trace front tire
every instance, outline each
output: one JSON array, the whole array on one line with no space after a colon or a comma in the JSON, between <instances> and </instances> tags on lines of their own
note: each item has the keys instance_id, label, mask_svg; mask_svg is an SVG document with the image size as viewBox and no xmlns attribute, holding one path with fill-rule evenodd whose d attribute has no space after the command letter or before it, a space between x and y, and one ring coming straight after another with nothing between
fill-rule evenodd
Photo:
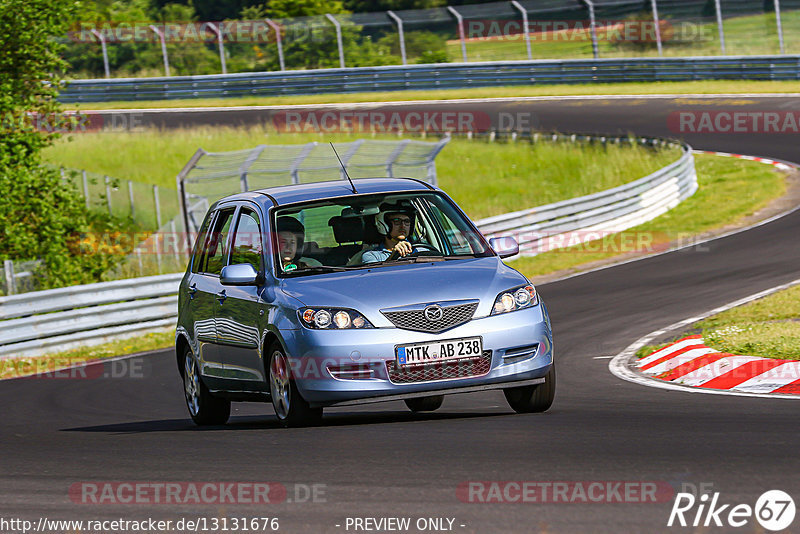
<instances>
[{"instance_id":1,"label":"front tire","mask_svg":"<svg viewBox=\"0 0 800 534\"><path fill-rule=\"evenodd\" d=\"M291 376L289 361L281 345L277 341L269 348L269 380L271 399L277 417L283 427L299 427L317 424L321 421L323 408L311 408L307 401L301 396L294 380Z\"/></svg>"},{"instance_id":2,"label":"front tire","mask_svg":"<svg viewBox=\"0 0 800 534\"><path fill-rule=\"evenodd\" d=\"M509 405L516 413L538 413L547 411L551 406L554 400L556 385L556 377L555 364L554 362L545 377L545 382L541 384L504 389L504 394Z\"/></svg>"},{"instance_id":3,"label":"front tire","mask_svg":"<svg viewBox=\"0 0 800 534\"><path fill-rule=\"evenodd\" d=\"M404 402L413 413L434 411L441 407L444 399L444 395L434 395L436 396L420 397L405 399Z\"/></svg>"},{"instance_id":4,"label":"front tire","mask_svg":"<svg viewBox=\"0 0 800 534\"><path fill-rule=\"evenodd\" d=\"M226 423L230 415L230 400L214 397L202 381L196 360L188 347L184 354L184 370L183 374L185 398L189 413L193 421L199 426L212 425L221 425Z\"/></svg>"}]
</instances>

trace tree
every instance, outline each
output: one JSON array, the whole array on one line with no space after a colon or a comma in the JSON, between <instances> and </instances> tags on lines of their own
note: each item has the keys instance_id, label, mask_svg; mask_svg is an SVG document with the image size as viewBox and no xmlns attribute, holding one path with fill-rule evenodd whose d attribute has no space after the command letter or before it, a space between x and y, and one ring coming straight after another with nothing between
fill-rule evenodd
<instances>
[{"instance_id":1,"label":"tree","mask_svg":"<svg viewBox=\"0 0 800 534\"><path fill-rule=\"evenodd\" d=\"M57 170L42 165L41 150L52 143L57 134L47 130L63 116L56 98L65 64L59 55L62 47L55 38L64 34L73 16L74 3L68 0L0 0L0 88L0 192L0 219L3 223L0 239L0 260L43 260L46 284L51 286L86 281L94 281L114 261L110 256L99 254L79 254L77 246L82 236L91 231L110 229L113 221L87 212L77 191L62 181Z\"/></svg>"}]
</instances>

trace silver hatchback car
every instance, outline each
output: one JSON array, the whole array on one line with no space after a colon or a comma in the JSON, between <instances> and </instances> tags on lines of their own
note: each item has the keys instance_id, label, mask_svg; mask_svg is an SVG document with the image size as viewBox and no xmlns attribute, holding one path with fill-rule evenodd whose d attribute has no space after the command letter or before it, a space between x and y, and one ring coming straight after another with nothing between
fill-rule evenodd
<instances>
[{"instance_id":1,"label":"silver hatchback car","mask_svg":"<svg viewBox=\"0 0 800 534\"><path fill-rule=\"evenodd\" d=\"M180 285L176 351L189 413L197 424L224 424L230 416L230 401L271 401L280 422L287 427L318 423L324 407L403 399L411 411L431 411L441 406L444 395L502 388L510 406L517 412L541 412L551 407L556 389L552 334L547 308L529 280L500 259L519 253L514 238L485 239L470 220L442 190L413 179L378 178L316 183L281 187L232 195L212 205L202 224L187 271Z\"/></svg>"}]
</instances>

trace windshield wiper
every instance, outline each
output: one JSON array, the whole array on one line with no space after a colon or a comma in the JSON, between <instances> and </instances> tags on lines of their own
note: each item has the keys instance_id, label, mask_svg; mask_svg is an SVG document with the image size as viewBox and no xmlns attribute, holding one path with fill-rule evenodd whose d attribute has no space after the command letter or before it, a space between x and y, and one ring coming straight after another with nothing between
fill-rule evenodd
<instances>
[{"instance_id":1,"label":"windshield wiper","mask_svg":"<svg viewBox=\"0 0 800 534\"><path fill-rule=\"evenodd\" d=\"M333 266L321 265L319 266L311 266L303 268L299 268L291 271L285 272L284 274L302 273L321 272L336 272L347 271L352 269L352 267L338 266Z\"/></svg>"}]
</instances>

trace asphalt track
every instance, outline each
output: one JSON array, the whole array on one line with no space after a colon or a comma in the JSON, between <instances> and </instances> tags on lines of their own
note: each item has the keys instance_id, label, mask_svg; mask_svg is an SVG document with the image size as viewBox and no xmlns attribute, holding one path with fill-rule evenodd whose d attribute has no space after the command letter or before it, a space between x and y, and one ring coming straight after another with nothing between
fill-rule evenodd
<instances>
[{"instance_id":1,"label":"asphalt track","mask_svg":"<svg viewBox=\"0 0 800 534\"><path fill-rule=\"evenodd\" d=\"M551 308L555 334L559 384L555 405L544 415L512 415L500 392L490 392L448 397L440 411L424 416L411 415L400 402L328 410L322 428L280 430L269 405L237 404L231 422L225 427L197 429L187 416L174 357L166 352L127 361L141 367L142 378L12 380L0 383L0 403L3 407L0 448L0 517L97 518L280 517L281 532L345 532L346 517L450 517L457 532L625 532L698 531L694 528L666 527L673 496L653 504L616 503L504 504L464 503L457 498L456 487L467 481L662 481L679 490L685 485L713 487L722 503L754 505L759 495L772 488L786 491L800 504L799 403L787 400L702 395L649 388L623 381L609 374L607 359L649 331L798 277L800 212L796 212L759 227L691 248L540 286L539 291ZM499 111L534 113L539 128L569 131L680 136L666 125L669 112L691 110L785 111L799 108L795 97L763 98L738 96L733 98L650 98L410 104L415 109L474 109L496 117ZM316 501L260 505L76 504L68 497L69 486L82 481L275 481L287 486L292 502L296 484L325 484L325 494ZM694 148L738 152L800 162L798 134L684 134ZM183 123L234 123L264 120L264 112L203 113L174 115L152 114L149 119L171 127ZM760 532L752 518L739 532ZM800 517L792 528L800 531Z\"/></svg>"}]
</instances>

